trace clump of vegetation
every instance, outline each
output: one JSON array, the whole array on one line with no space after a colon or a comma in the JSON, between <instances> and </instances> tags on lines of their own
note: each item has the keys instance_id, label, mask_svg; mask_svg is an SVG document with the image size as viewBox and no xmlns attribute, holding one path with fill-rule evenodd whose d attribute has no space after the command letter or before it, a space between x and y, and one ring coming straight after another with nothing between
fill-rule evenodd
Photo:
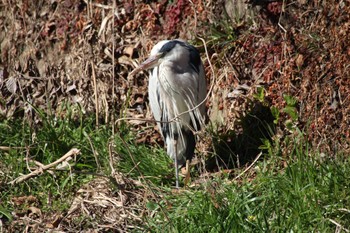
<instances>
[{"instance_id":1,"label":"clump of vegetation","mask_svg":"<svg viewBox=\"0 0 350 233\"><path fill-rule=\"evenodd\" d=\"M171 162L163 149L135 143L134 135L125 124L121 124L117 133L113 133L112 128L107 126L96 126L94 117L84 117L82 113L72 115L72 108L67 108L67 117L58 119L53 116L42 114L44 124L32 129L27 121L17 120L1 122L0 140L7 146L0 151L2 172L0 214L1 220L10 231L21 230L24 224L31 224L32 230L55 229L76 230L80 227L103 229L99 224L111 224L112 229L129 230L149 230L153 232L175 231L198 232L219 231L274 231L278 229L310 231L332 231L336 229L345 229L349 225L350 213L347 207L350 203L349 182L350 173L347 168L350 162L347 156L338 153L336 161L311 149L302 132L292 127L290 136L264 141L262 160L255 160L251 165L238 168L232 173L215 173L204 178L201 174L195 174L189 187L173 192L174 178ZM30 179L10 184L13 180L38 169L57 160L72 148L79 148L80 153L50 169L45 170ZM124 217L112 218L123 213ZM287 101L291 107L296 103Z\"/></svg>"}]
</instances>

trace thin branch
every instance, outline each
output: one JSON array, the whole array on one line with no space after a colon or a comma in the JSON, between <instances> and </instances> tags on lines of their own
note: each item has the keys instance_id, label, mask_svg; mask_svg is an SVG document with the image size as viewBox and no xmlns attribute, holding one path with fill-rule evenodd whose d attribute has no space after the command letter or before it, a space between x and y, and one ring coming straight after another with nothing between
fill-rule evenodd
<instances>
[{"instance_id":1,"label":"thin branch","mask_svg":"<svg viewBox=\"0 0 350 233\"><path fill-rule=\"evenodd\" d=\"M262 154L262 152L260 152L252 163L242 172L233 179L236 180L244 174L250 169L251 169L251 168L258 160L261 156Z\"/></svg>"},{"instance_id":2,"label":"thin branch","mask_svg":"<svg viewBox=\"0 0 350 233\"><path fill-rule=\"evenodd\" d=\"M74 155L76 155L80 153L80 150L75 148L72 148L72 149L60 158L52 163L49 164L44 166L40 167L34 171L26 175L21 175L23 176L18 177L12 181L7 184L9 184L13 185L24 181L41 174L45 171L59 164L64 161L68 158Z\"/></svg>"},{"instance_id":3,"label":"thin branch","mask_svg":"<svg viewBox=\"0 0 350 233\"><path fill-rule=\"evenodd\" d=\"M8 151L16 149L26 149L26 147L14 147L4 146L0 146L0 150L4 151Z\"/></svg>"},{"instance_id":4,"label":"thin branch","mask_svg":"<svg viewBox=\"0 0 350 233\"><path fill-rule=\"evenodd\" d=\"M345 232L350 232L350 230L347 229L343 226L334 220L329 218L328 219L329 221L333 223L333 224L337 226L338 229L339 227L340 231L339 232L343 230ZM337 230L336 232L338 232Z\"/></svg>"}]
</instances>

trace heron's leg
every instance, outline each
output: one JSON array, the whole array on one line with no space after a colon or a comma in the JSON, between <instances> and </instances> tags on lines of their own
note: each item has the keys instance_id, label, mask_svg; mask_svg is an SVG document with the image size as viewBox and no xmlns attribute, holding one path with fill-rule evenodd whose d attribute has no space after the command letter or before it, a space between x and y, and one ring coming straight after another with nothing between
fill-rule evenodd
<instances>
[{"instance_id":1,"label":"heron's leg","mask_svg":"<svg viewBox=\"0 0 350 233\"><path fill-rule=\"evenodd\" d=\"M178 154L177 147L177 140L172 141L174 142L175 156L174 163L175 161L175 169L176 187L178 190L179 186L179 179L178 166L178 162L177 158L178 156L177 152Z\"/></svg>"},{"instance_id":2,"label":"heron's leg","mask_svg":"<svg viewBox=\"0 0 350 233\"><path fill-rule=\"evenodd\" d=\"M184 181L184 184L186 187L190 179L190 160L186 160L186 173Z\"/></svg>"}]
</instances>

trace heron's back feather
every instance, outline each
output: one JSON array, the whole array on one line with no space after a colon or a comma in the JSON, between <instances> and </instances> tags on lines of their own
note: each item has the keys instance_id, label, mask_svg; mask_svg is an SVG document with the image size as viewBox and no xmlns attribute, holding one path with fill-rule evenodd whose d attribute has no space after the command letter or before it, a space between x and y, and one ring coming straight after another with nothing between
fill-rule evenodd
<instances>
[{"instance_id":1,"label":"heron's back feather","mask_svg":"<svg viewBox=\"0 0 350 233\"><path fill-rule=\"evenodd\" d=\"M206 82L203 65L198 52L194 47L182 41L175 40L165 43L160 49L161 52L167 52L161 63L150 72L149 89L149 94L150 106L158 125L167 147L167 152L170 157L178 160L178 164L183 165L187 158L189 160L193 157L196 141L192 130L196 131L200 130L205 121L205 103L202 103L206 95Z\"/></svg>"}]
</instances>

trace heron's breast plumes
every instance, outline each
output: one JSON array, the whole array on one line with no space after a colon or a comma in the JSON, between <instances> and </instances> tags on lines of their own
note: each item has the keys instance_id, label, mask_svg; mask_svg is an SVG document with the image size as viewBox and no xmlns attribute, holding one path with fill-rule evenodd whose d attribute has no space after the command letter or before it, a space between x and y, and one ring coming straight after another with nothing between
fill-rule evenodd
<instances>
[{"instance_id":1,"label":"heron's breast plumes","mask_svg":"<svg viewBox=\"0 0 350 233\"><path fill-rule=\"evenodd\" d=\"M144 63L144 67L153 67L148 64L156 64L150 72L149 95L151 109L157 122L158 126L162 133L163 138L166 144L168 155L177 161L178 165L182 165L187 159L191 159L193 155L196 142L194 132L200 130L204 123L205 113L205 104L203 103L206 95L206 81L203 67L198 50L192 46L185 42L177 40L171 41L163 41L158 43L152 50L150 57L159 56L159 60L155 63L150 59Z\"/></svg>"}]
</instances>

